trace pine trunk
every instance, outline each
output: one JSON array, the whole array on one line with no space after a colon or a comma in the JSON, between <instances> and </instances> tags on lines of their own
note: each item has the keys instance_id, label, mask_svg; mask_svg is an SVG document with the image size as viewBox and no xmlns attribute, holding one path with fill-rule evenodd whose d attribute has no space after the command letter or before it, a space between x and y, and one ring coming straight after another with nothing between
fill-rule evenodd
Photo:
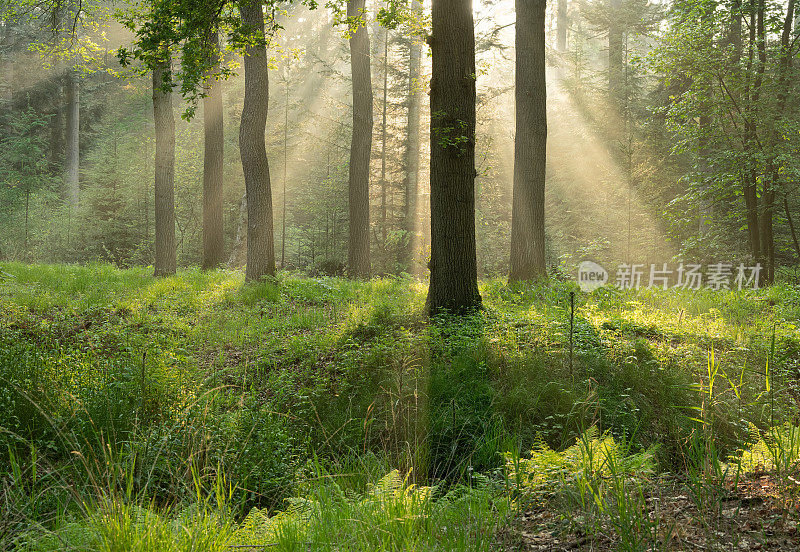
<instances>
[{"instance_id":1,"label":"pine trunk","mask_svg":"<svg viewBox=\"0 0 800 552\"><path fill-rule=\"evenodd\" d=\"M220 266L224 261L223 198L224 136L223 113L222 82L212 77L208 94L203 100L204 114L204 157L203 190L203 269L211 269ZM215 32L212 39L213 51L213 73L219 72L219 34Z\"/></svg>"},{"instance_id":2,"label":"pine trunk","mask_svg":"<svg viewBox=\"0 0 800 552\"><path fill-rule=\"evenodd\" d=\"M387 124L388 102L388 46L389 34L387 28L385 34L383 61L382 117L381 128L381 241L382 239L381 247L383 255L382 263L384 264L383 271L386 272L388 230L387 225L388 221L387 216L387 204L388 184L386 176L387 160Z\"/></svg>"},{"instance_id":3,"label":"pine trunk","mask_svg":"<svg viewBox=\"0 0 800 552\"><path fill-rule=\"evenodd\" d=\"M412 274L417 272L414 266L414 249L418 247L417 230L418 207L417 202L419 190L420 142L420 125L421 91L420 83L421 69L421 45L417 38L412 38L409 50L409 67L407 129L405 156L405 163L406 175L405 180L404 223L406 235L406 245L402 249L404 257L402 262ZM420 13L422 8L418 0L414 0L412 8L415 13Z\"/></svg>"},{"instance_id":4,"label":"pine trunk","mask_svg":"<svg viewBox=\"0 0 800 552\"><path fill-rule=\"evenodd\" d=\"M176 271L176 254L174 198L175 126L171 92L163 89L164 76L170 69L170 56L166 52L153 70L153 99L156 147L155 158L155 277L174 275Z\"/></svg>"},{"instance_id":5,"label":"pine trunk","mask_svg":"<svg viewBox=\"0 0 800 552\"><path fill-rule=\"evenodd\" d=\"M245 277L247 281L258 281L265 276L274 276L276 269L274 251L272 203L269 168L265 145L265 136L269 94L268 89L268 61L264 37L264 18L261 3L248 3L241 6L242 21L256 33L256 40L247 46L244 57L245 93L241 119L239 142L247 199L247 260Z\"/></svg>"},{"instance_id":6,"label":"pine trunk","mask_svg":"<svg viewBox=\"0 0 800 552\"><path fill-rule=\"evenodd\" d=\"M545 186L547 127L545 62L545 0L517 0L515 97L516 101L516 128L511 240L510 281L525 281L546 276L545 245Z\"/></svg>"},{"instance_id":7,"label":"pine trunk","mask_svg":"<svg viewBox=\"0 0 800 552\"><path fill-rule=\"evenodd\" d=\"M349 169L349 219L348 270L351 278L370 278L369 200L369 170L371 154L373 121L373 103L371 77L369 37L364 20L364 12L365 0L349 0L347 6L348 19L360 18L349 39L353 95L353 119Z\"/></svg>"},{"instance_id":8,"label":"pine trunk","mask_svg":"<svg viewBox=\"0 0 800 552\"><path fill-rule=\"evenodd\" d=\"M427 301L428 311L432 316L443 312L460 313L472 311L480 307L481 299L478 288L475 231L475 163L476 81L474 25L471 0L434 0L432 6L432 35L429 39L432 51L431 110L431 158L430 179L431 239L430 283Z\"/></svg>"}]
</instances>

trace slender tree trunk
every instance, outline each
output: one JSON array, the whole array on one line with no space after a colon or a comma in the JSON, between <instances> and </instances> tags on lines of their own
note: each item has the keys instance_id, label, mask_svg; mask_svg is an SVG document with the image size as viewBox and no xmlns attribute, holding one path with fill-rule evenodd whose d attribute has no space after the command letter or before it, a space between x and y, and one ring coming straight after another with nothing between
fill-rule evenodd
<instances>
[{"instance_id":1,"label":"slender tree trunk","mask_svg":"<svg viewBox=\"0 0 800 552\"><path fill-rule=\"evenodd\" d=\"M766 177L763 183L762 195L763 207L760 231L763 239L762 248L766 263L765 280L768 284L774 282L775 259L773 222L775 198L781 165L775 160L778 154L777 149L781 140L781 131L777 120L774 120L766 166ZM789 71L792 65L791 46L795 0L789 0L781 36L781 53L778 69L776 113L780 116L785 112L788 96L788 79ZM760 9L764 10L764 4L762 0ZM788 206L784 197L784 205Z\"/></svg>"},{"instance_id":2,"label":"slender tree trunk","mask_svg":"<svg viewBox=\"0 0 800 552\"><path fill-rule=\"evenodd\" d=\"M383 261L386 262L387 244L387 185L386 174L387 152L387 122L388 100L388 47L389 33L387 28L385 34L383 61L383 87L382 110L381 137L381 237L382 241L381 246L384 257ZM383 267L385 272L386 266Z\"/></svg>"},{"instance_id":3,"label":"slender tree trunk","mask_svg":"<svg viewBox=\"0 0 800 552\"><path fill-rule=\"evenodd\" d=\"M369 171L372 142L373 114L373 103L371 77L369 37L364 19L365 0L349 0L347 6L347 17L351 22L351 35L349 39L353 94L353 120L349 170L349 221L348 270L351 278L370 278L369 197Z\"/></svg>"},{"instance_id":4,"label":"slender tree trunk","mask_svg":"<svg viewBox=\"0 0 800 552\"><path fill-rule=\"evenodd\" d=\"M742 0L733 0L731 8L731 22L730 41L733 47L733 65L738 67L742 54L742 13L741 4Z\"/></svg>"},{"instance_id":5,"label":"slender tree trunk","mask_svg":"<svg viewBox=\"0 0 800 552\"><path fill-rule=\"evenodd\" d=\"M545 0L517 0L515 97L516 101L516 128L511 240L510 281L530 280L546 275L545 251L545 184L547 128L545 63Z\"/></svg>"},{"instance_id":6,"label":"slender tree trunk","mask_svg":"<svg viewBox=\"0 0 800 552\"><path fill-rule=\"evenodd\" d=\"M62 155L64 148L64 112L62 99L65 97L62 79L58 79L55 84L54 97L55 98L52 115L49 122L50 130L50 143L49 160L51 167L55 168L61 166Z\"/></svg>"},{"instance_id":7,"label":"slender tree trunk","mask_svg":"<svg viewBox=\"0 0 800 552\"><path fill-rule=\"evenodd\" d=\"M407 116L407 130L405 150L404 221L406 236L406 241L401 262L413 273L417 272L413 266L415 249L418 245L417 232L419 181L420 149L420 119L421 97L420 77L421 73L421 45L415 36L411 41L409 49L409 74L407 100L408 109ZM413 0L412 9L418 15L422 10L419 0Z\"/></svg>"},{"instance_id":8,"label":"slender tree trunk","mask_svg":"<svg viewBox=\"0 0 800 552\"><path fill-rule=\"evenodd\" d=\"M175 229L174 196L175 126L171 92L163 89L164 78L170 69L171 62L168 52L162 54L163 58L153 70L153 99L156 143L155 160L155 276L168 276L176 273L176 252Z\"/></svg>"},{"instance_id":9,"label":"slender tree trunk","mask_svg":"<svg viewBox=\"0 0 800 552\"><path fill-rule=\"evenodd\" d=\"M608 33L608 90L609 96L616 107L621 107L624 88L625 65L624 60L624 31L620 20L621 0L607 0L610 23Z\"/></svg>"},{"instance_id":10,"label":"slender tree trunk","mask_svg":"<svg viewBox=\"0 0 800 552\"><path fill-rule=\"evenodd\" d=\"M204 162L203 187L203 269L213 269L224 263L223 193L224 139L222 81L215 80L210 83L208 94L203 100L204 110ZM215 30L212 40L214 51L212 60L214 73L219 72L219 34Z\"/></svg>"},{"instance_id":11,"label":"slender tree trunk","mask_svg":"<svg viewBox=\"0 0 800 552\"><path fill-rule=\"evenodd\" d=\"M246 233L244 229L244 225L246 220L247 204L246 192L241 199L238 212L238 219L236 236L228 262L228 267L234 267L241 266L242 262L240 253L246 241Z\"/></svg>"},{"instance_id":12,"label":"slender tree trunk","mask_svg":"<svg viewBox=\"0 0 800 552\"><path fill-rule=\"evenodd\" d=\"M755 0L749 0L750 7L749 26L749 38L747 64L745 75L747 80L745 89L744 100L746 101L744 117L744 142L745 152L751 156L755 153L757 145L755 108L759 97L760 85L760 79L757 75L751 84L750 78L753 74L754 58L757 39ZM762 260L757 187L757 175L752 160L750 166L743 171L743 194L745 206L749 246L754 259L758 262Z\"/></svg>"},{"instance_id":13,"label":"slender tree trunk","mask_svg":"<svg viewBox=\"0 0 800 552\"><path fill-rule=\"evenodd\" d=\"M2 44L4 50L9 53L2 57L2 69L3 77L0 83L0 100L7 102L12 102L15 88L15 84L14 80L15 76L15 63L10 53L13 49L14 41L13 33L14 23L13 17L9 16L4 19L4 32Z\"/></svg>"},{"instance_id":14,"label":"slender tree trunk","mask_svg":"<svg viewBox=\"0 0 800 552\"><path fill-rule=\"evenodd\" d=\"M568 18L567 12L568 10L568 0L557 0L557 50L560 52L566 52L567 48L567 40Z\"/></svg>"},{"instance_id":15,"label":"slender tree trunk","mask_svg":"<svg viewBox=\"0 0 800 552\"><path fill-rule=\"evenodd\" d=\"M795 39L800 40L800 9L796 9L795 11L794 26L794 35Z\"/></svg>"},{"instance_id":16,"label":"slender tree trunk","mask_svg":"<svg viewBox=\"0 0 800 552\"><path fill-rule=\"evenodd\" d=\"M272 201L268 161L265 145L265 136L269 94L268 89L268 60L264 37L264 15L260 3L249 2L240 6L242 21L255 33L256 41L246 47L244 59L245 91L239 138L240 150L246 188L248 220L247 225L247 250L246 281L258 281L265 276L274 276L276 270L274 253Z\"/></svg>"},{"instance_id":17,"label":"slender tree trunk","mask_svg":"<svg viewBox=\"0 0 800 552\"><path fill-rule=\"evenodd\" d=\"M793 220L789 206L787 196L784 192L783 197L783 201L784 211L789 225L790 231L791 236L795 250L797 258L797 262L800 263L800 243L798 240L796 229Z\"/></svg>"},{"instance_id":18,"label":"slender tree trunk","mask_svg":"<svg viewBox=\"0 0 800 552\"><path fill-rule=\"evenodd\" d=\"M287 203L286 190L287 180L288 158L288 122L289 100L289 87L288 70L287 68L285 82L285 95L284 118L283 153L282 206L282 210L281 217L282 221L281 230L281 269L285 271L285 256L286 234L286 211Z\"/></svg>"},{"instance_id":19,"label":"slender tree trunk","mask_svg":"<svg viewBox=\"0 0 800 552\"><path fill-rule=\"evenodd\" d=\"M65 182L69 203L72 210L76 209L79 203L80 190L79 185L80 145L79 131L80 127L80 86L79 77L76 71L70 69L66 74L65 82L66 112L65 174Z\"/></svg>"},{"instance_id":20,"label":"slender tree trunk","mask_svg":"<svg viewBox=\"0 0 800 552\"><path fill-rule=\"evenodd\" d=\"M761 261L764 266L764 281L767 285L772 283L774 278L774 249L773 226L774 200L774 190L766 177L762 181L761 205L759 212L759 218L760 249ZM760 93L767 61L766 50L766 41L765 18L766 5L765 0L757 0L756 28L758 60L758 64L754 86L753 105L757 118L761 115L757 113L760 108ZM755 130L755 122L752 126Z\"/></svg>"},{"instance_id":21,"label":"slender tree trunk","mask_svg":"<svg viewBox=\"0 0 800 552\"><path fill-rule=\"evenodd\" d=\"M480 307L481 299L478 288L475 231L475 167L476 81L474 25L471 0L434 0L432 6L432 35L429 39L432 51L431 110L431 178L430 185L431 235L430 285L427 300L428 311L432 316L444 311L454 313L464 313Z\"/></svg>"}]
</instances>

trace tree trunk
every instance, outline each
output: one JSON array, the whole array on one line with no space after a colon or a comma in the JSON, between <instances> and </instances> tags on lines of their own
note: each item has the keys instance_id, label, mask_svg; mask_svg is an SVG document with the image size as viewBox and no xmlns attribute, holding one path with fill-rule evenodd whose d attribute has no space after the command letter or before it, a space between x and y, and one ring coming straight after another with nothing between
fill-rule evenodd
<instances>
[{"instance_id":1,"label":"tree trunk","mask_svg":"<svg viewBox=\"0 0 800 552\"><path fill-rule=\"evenodd\" d=\"M347 15L351 23L350 49L353 96L353 120L349 170L349 221L348 270L351 278L370 278L369 198L369 170L372 144L373 110L369 38L364 19L365 0L349 0L347 6Z\"/></svg>"},{"instance_id":2,"label":"tree trunk","mask_svg":"<svg viewBox=\"0 0 800 552\"><path fill-rule=\"evenodd\" d=\"M766 177L763 183L762 195L763 207L760 229L762 240L762 254L765 258L765 281L768 285L774 281L775 259L773 222L775 198L781 165L775 160L778 154L777 149L781 140L781 131L776 120L774 120L769 153L766 165ZM795 0L789 0L783 26L781 38L781 51L778 71L776 112L779 117L784 113L788 97L788 74L792 65L791 46ZM763 10L764 4L762 0L761 9Z\"/></svg>"},{"instance_id":3,"label":"tree trunk","mask_svg":"<svg viewBox=\"0 0 800 552\"><path fill-rule=\"evenodd\" d=\"M742 13L741 4L742 0L733 0L731 8L731 22L730 41L733 47L733 59L732 59L734 66L738 66L742 55Z\"/></svg>"},{"instance_id":4,"label":"tree trunk","mask_svg":"<svg viewBox=\"0 0 800 552\"><path fill-rule=\"evenodd\" d=\"M442 312L463 313L480 307L481 299L478 288L475 231L475 164L476 82L474 25L471 0L434 0L432 6L432 35L429 39L432 51L431 110L431 152L430 175L431 242L430 283L427 301L428 311L432 316Z\"/></svg>"},{"instance_id":5,"label":"tree trunk","mask_svg":"<svg viewBox=\"0 0 800 552\"><path fill-rule=\"evenodd\" d=\"M281 234L281 270L285 270L286 266L285 261L286 231L286 220L287 198L286 193L288 161L288 132L289 90L288 68L287 66L284 80L285 86L284 124L283 141L283 167L282 190Z\"/></svg>"},{"instance_id":6,"label":"tree trunk","mask_svg":"<svg viewBox=\"0 0 800 552\"><path fill-rule=\"evenodd\" d=\"M204 113L204 157L203 190L203 269L213 269L224 263L223 195L224 139L222 82L212 77L207 96L203 99ZM219 71L219 33L215 31L211 40L214 50L212 61L214 74Z\"/></svg>"},{"instance_id":7,"label":"tree trunk","mask_svg":"<svg viewBox=\"0 0 800 552\"><path fill-rule=\"evenodd\" d=\"M568 5L567 0L558 0L557 5L557 50L560 52L566 52L567 48L567 38L568 20L567 11Z\"/></svg>"},{"instance_id":8,"label":"tree trunk","mask_svg":"<svg viewBox=\"0 0 800 552\"><path fill-rule=\"evenodd\" d=\"M624 91L624 69L625 65L624 58L624 32L620 20L621 0L607 0L608 4L609 19L608 44L608 90L609 96L616 107L620 107L623 103L622 98Z\"/></svg>"},{"instance_id":9,"label":"tree trunk","mask_svg":"<svg viewBox=\"0 0 800 552\"><path fill-rule=\"evenodd\" d=\"M545 191L547 125L545 63L545 0L517 0L515 97L516 101L516 129L511 238L510 281L523 281L546 276L545 251L545 212L544 207Z\"/></svg>"},{"instance_id":10,"label":"tree trunk","mask_svg":"<svg viewBox=\"0 0 800 552\"><path fill-rule=\"evenodd\" d=\"M421 70L421 45L417 38L412 38L409 50L409 67L407 129L405 153L405 167L406 173L405 180L404 223L407 240L403 249L403 262L412 274L417 272L413 266L415 249L418 245L417 232L418 207L417 202L419 190L420 140L420 118L421 96L420 80ZM414 0L412 7L415 13L420 14L422 9L419 0Z\"/></svg>"},{"instance_id":11,"label":"tree trunk","mask_svg":"<svg viewBox=\"0 0 800 552\"><path fill-rule=\"evenodd\" d=\"M65 182L69 204L72 210L76 209L79 203L80 190L79 185L80 143L79 133L80 123L80 86L79 77L76 71L70 70L66 72L65 84L66 108L65 153Z\"/></svg>"},{"instance_id":12,"label":"tree trunk","mask_svg":"<svg viewBox=\"0 0 800 552\"><path fill-rule=\"evenodd\" d=\"M790 233L795 250L797 258L797 263L800 263L800 243L798 239L796 230L788 203L788 199L785 193L783 195L783 202L784 210L790 230Z\"/></svg>"},{"instance_id":13,"label":"tree trunk","mask_svg":"<svg viewBox=\"0 0 800 552\"><path fill-rule=\"evenodd\" d=\"M269 169L265 145L265 136L269 94L268 89L268 61L264 35L264 17L261 4L248 2L240 7L242 20L255 34L255 40L246 47L244 59L245 93L241 119L239 142L247 199L247 250L246 281L258 281L265 276L274 276L276 269L274 251L272 202Z\"/></svg>"},{"instance_id":14,"label":"tree trunk","mask_svg":"<svg viewBox=\"0 0 800 552\"><path fill-rule=\"evenodd\" d=\"M155 156L155 277L174 275L176 271L176 257L174 193L175 127L171 92L163 89L165 76L170 70L171 60L168 52L162 52L162 61L159 61L153 71L153 99L156 147Z\"/></svg>"},{"instance_id":15,"label":"tree trunk","mask_svg":"<svg viewBox=\"0 0 800 552\"><path fill-rule=\"evenodd\" d=\"M62 79L58 79L54 86L54 100L53 112L49 122L50 129L49 162L51 166L54 170L61 165L63 151L64 149L64 112L62 99L64 99Z\"/></svg>"},{"instance_id":16,"label":"tree trunk","mask_svg":"<svg viewBox=\"0 0 800 552\"><path fill-rule=\"evenodd\" d=\"M745 75L747 80L745 88L744 99L746 103L744 117L744 144L745 152L752 156L757 146L756 116L755 111L760 92L761 79L758 70L752 84L750 80L752 74L757 36L755 5L756 0L749 0L749 38L747 64ZM762 262L761 238L759 228L759 217L756 170L751 160L750 166L743 171L743 194L745 205L749 247L754 259L758 262Z\"/></svg>"},{"instance_id":17,"label":"tree trunk","mask_svg":"<svg viewBox=\"0 0 800 552\"><path fill-rule=\"evenodd\" d=\"M385 29L385 35L383 59L383 84L381 138L381 238L382 240L381 247L383 255L383 271L386 272L387 236L387 188L388 184L386 178L387 148L387 122L388 100L388 46L389 34L388 29Z\"/></svg>"}]
</instances>

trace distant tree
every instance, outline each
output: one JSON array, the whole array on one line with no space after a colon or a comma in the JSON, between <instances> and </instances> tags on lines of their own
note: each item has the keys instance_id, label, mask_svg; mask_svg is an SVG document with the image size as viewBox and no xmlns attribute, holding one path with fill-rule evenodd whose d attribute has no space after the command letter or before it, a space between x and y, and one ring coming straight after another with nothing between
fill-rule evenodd
<instances>
[{"instance_id":1,"label":"distant tree","mask_svg":"<svg viewBox=\"0 0 800 552\"><path fill-rule=\"evenodd\" d=\"M567 52L567 41L568 19L568 0L558 0L556 10L557 8L557 50L562 53Z\"/></svg>"},{"instance_id":2,"label":"distant tree","mask_svg":"<svg viewBox=\"0 0 800 552\"><path fill-rule=\"evenodd\" d=\"M762 264L761 283L771 283L774 279L778 253L794 244L796 237L791 205L796 202L796 190L787 184L797 179L800 170L794 160L800 145L797 139L799 130L794 110L800 95L796 69L793 65L800 43L792 39L795 0L780 6L760 0L747 0L741 3L745 33L740 33L737 15L713 8L714 4L704 0L677 4L669 31L653 58L655 68L672 90L666 118L674 132L674 151L696 158L696 174L686 175L692 202L722 204L720 227L739 237L752 261ZM782 202L786 225L776 245L776 223Z\"/></svg>"},{"instance_id":3,"label":"distant tree","mask_svg":"<svg viewBox=\"0 0 800 552\"><path fill-rule=\"evenodd\" d=\"M169 73L171 69L171 56L168 47L162 49L161 54L155 62L153 69L153 100L155 131L155 276L168 276L176 273L175 211L174 196L175 148L175 126Z\"/></svg>"},{"instance_id":4,"label":"distant tree","mask_svg":"<svg viewBox=\"0 0 800 552\"><path fill-rule=\"evenodd\" d=\"M349 172L349 230L348 253L348 273L352 278L370 278L369 199L369 168L371 156L373 119L373 102L371 76L369 39L365 19L365 0L347 0L347 19L350 29L349 45L350 49L353 98L353 120Z\"/></svg>"},{"instance_id":5,"label":"distant tree","mask_svg":"<svg viewBox=\"0 0 800 552\"><path fill-rule=\"evenodd\" d=\"M220 72L219 32L215 29L211 34L211 69L208 75L208 92L203 101L204 143L203 194L203 269L215 268L224 263L223 190L224 146L224 129L222 93L222 83L217 76Z\"/></svg>"},{"instance_id":6,"label":"distant tree","mask_svg":"<svg viewBox=\"0 0 800 552\"><path fill-rule=\"evenodd\" d=\"M80 76L75 70L68 70L65 74L65 82L66 116L65 165L64 176L70 207L74 211L79 204L80 190L79 186L80 156Z\"/></svg>"},{"instance_id":7,"label":"distant tree","mask_svg":"<svg viewBox=\"0 0 800 552\"><path fill-rule=\"evenodd\" d=\"M431 234L430 284L427 299L428 311L432 316L442 312L465 313L481 307L481 297L478 289L475 230L475 176L476 73L474 25L471 0L434 0L432 6L432 35L428 39L432 52L431 109L431 173L430 188Z\"/></svg>"},{"instance_id":8,"label":"distant tree","mask_svg":"<svg viewBox=\"0 0 800 552\"><path fill-rule=\"evenodd\" d=\"M407 105L407 122L405 148L404 154L405 158L404 212L403 216L405 235L405 246L401 248L402 254L401 263L413 271L412 265L414 253L414 247L418 246L416 238L418 213L417 199L419 192L420 153L420 129L421 95L423 91L421 85L422 45L418 36L412 36L409 46L408 64ZM422 7L419 0L413 0L411 8L414 15L419 18L422 12Z\"/></svg>"},{"instance_id":9,"label":"distant tree","mask_svg":"<svg viewBox=\"0 0 800 552\"><path fill-rule=\"evenodd\" d=\"M517 0L515 97L516 101L516 135L515 139L510 274L509 281L529 280L546 275L545 252L545 184L547 127L545 60L545 0Z\"/></svg>"}]
</instances>

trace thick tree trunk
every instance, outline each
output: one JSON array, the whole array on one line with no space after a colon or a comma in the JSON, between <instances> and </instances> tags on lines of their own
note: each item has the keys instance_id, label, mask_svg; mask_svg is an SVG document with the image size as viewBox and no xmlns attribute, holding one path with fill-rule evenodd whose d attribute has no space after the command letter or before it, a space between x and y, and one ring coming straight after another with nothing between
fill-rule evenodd
<instances>
[{"instance_id":1,"label":"thick tree trunk","mask_svg":"<svg viewBox=\"0 0 800 552\"><path fill-rule=\"evenodd\" d=\"M204 157L203 190L203 269L215 268L224 263L223 195L224 139L222 81L212 80L207 96L203 99L204 113ZM214 48L213 59L213 73L219 72L219 32L214 32L211 42Z\"/></svg>"},{"instance_id":2,"label":"thick tree trunk","mask_svg":"<svg viewBox=\"0 0 800 552\"><path fill-rule=\"evenodd\" d=\"M155 276L166 276L176 274L176 254L174 197L175 126L171 92L163 89L164 76L170 69L170 58L168 52L162 54L163 60L158 62L153 71L153 99L156 143L155 162Z\"/></svg>"},{"instance_id":3,"label":"thick tree trunk","mask_svg":"<svg viewBox=\"0 0 800 552\"><path fill-rule=\"evenodd\" d=\"M80 147L79 131L80 127L80 88L79 77L76 71L70 70L66 72L65 85L66 110L65 151L65 169L64 176L69 204L72 210L78 207L80 194L79 183Z\"/></svg>"},{"instance_id":4,"label":"thick tree trunk","mask_svg":"<svg viewBox=\"0 0 800 552\"><path fill-rule=\"evenodd\" d=\"M365 0L349 0L347 6L347 16L350 21L361 19L356 23L351 23L351 35L349 39L353 95L353 120L349 170L349 230L348 253L348 272L351 278L370 278L369 199L369 170L371 154L373 121L373 103L371 77L369 38L364 19Z\"/></svg>"},{"instance_id":5,"label":"thick tree trunk","mask_svg":"<svg viewBox=\"0 0 800 552\"><path fill-rule=\"evenodd\" d=\"M567 0L558 0L557 5L557 50L560 52L566 52L567 48L567 39L568 19L567 12L568 4Z\"/></svg>"},{"instance_id":6,"label":"thick tree trunk","mask_svg":"<svg viewBox=\"0 0 800 552\"><path fill-rule=\"evenodd\" d=\"M545 61L545 0L517 0L515 97L516 101L516 128L511 240L510 281L523 281L546 276L545 251L545 224L544 215L547 127Z\"/></svg>"},{"instance_id":7,"label":"thick tree trunk","mask_svg":"<svg viewBox=\"0 0 800 552\"><path fill-rule=\"evenodd\" d=\"M475 169L476 79L474 26L471 0L434 0L432 6L432 36L429 40L432 51L431 110L431 176L430 185L431 235L430 285L427 300L428 311L432 316L442 312L463 313L480 307L481 299L478 288L475 231Z\"/></svg>"},{"instance_id":8,"label":"thick tree trunk","mask_svg":"<svg viewBox=\"0 0 800 552\"><path fill-rule=\"evenodd\" d=\"M408 107L407 118L407 131L405 153L405 164L406 174L405 179L404 224L407 241L402 249L404 257L401 262L413 273L418 272L412 265L414 261L414 250L418 245L417 230L419 182L420 148L420 122L421 90L420 86L421 64L421 45L416 38L412 38L409 50L409 74L407 103ZM418 0L414 0L412 7L415 13L420 13L422 9Z\"/></svg>"},{"instance_id":9,"label":"thick tree trunk","mask_svg":"<svg viewBox=\"0 0 800 552\"><path fill-rule=\"evenodd\" d=\"M246 281L257 281L266 276L274 276L276 268L274 250L272 201L269 168L265 145L265 136L269 94L268 89L268 60L264 37L264 18L261 3L248 3L241 6L242 21L255 33L256 42L247 46L244 57L245 91L239 138L240 149L247 199L247 250Z\"/></svg>"}]
</instances>

